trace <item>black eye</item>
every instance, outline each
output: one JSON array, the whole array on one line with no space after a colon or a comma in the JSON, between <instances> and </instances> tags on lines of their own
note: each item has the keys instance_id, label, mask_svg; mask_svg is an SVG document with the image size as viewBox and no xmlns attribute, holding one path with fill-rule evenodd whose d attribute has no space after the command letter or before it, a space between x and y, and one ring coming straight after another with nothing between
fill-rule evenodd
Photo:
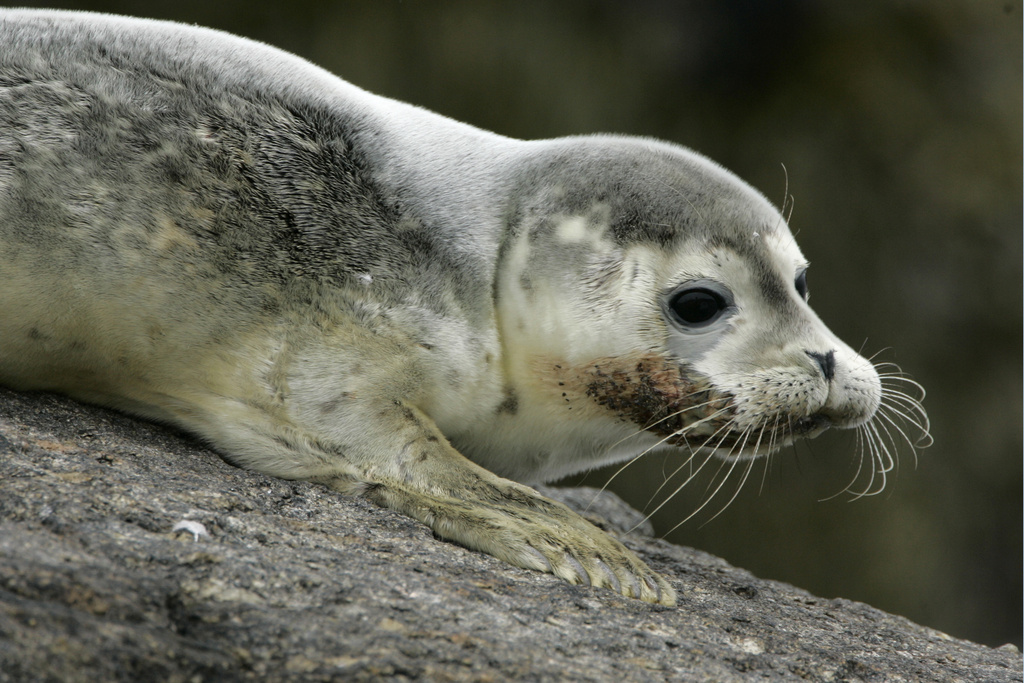
<instances>
[{"instance_id":1,"label":"black eye","mask_svg":"<svg viewBox=\"0 0 1024 683\"><path fill-rule=\"evenodd\" d=\"M806 277L806 269L800 271L795 280L795 287L798 293L805 301L809 299L809 294Z\"/></svg>"},{"instance_id":2,"label":"black eye","mask_svg":"<svg viewBox=\"0 0 1024 683\"><path fill-rule=\"evenodd\" d=\"M679 292L669 302L669 307L678 320L688 326L701 326L709 324L718 318L727 307L727 303L721 295L708 289L690 289Z\"/></svg>"}]
</instances>

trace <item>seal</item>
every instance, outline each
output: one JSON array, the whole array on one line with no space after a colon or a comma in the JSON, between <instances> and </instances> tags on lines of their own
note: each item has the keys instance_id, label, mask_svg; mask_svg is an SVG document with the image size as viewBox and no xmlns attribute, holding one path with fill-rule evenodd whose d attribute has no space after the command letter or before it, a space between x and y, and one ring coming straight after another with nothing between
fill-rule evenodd
<instances>
[{"instance_id":1,"label":"seal","mask_svg":"<svg viewBox=\"0 0 1024 683\"><path fill-rule=\"evenodd\" d=\"M4 9L0 15L0 343L0 382L16 389L53 391L184 428L212 445L230 462L278 477L313 481L411 515L442 537L517 565L653 602L674 604L674 589L614 538L526 486L662 448L740 462L833 427L858 428L874 473L891 464L890 434L902 418L924 427L921 405L831 333L807 305L806 264L781 214L763 196L711 161L685 148L649 139L597 135L525 142L492 134L406 104L369 94L290 54L221 32L169 23L82 13Z\"/></svg>"}]
</instances>

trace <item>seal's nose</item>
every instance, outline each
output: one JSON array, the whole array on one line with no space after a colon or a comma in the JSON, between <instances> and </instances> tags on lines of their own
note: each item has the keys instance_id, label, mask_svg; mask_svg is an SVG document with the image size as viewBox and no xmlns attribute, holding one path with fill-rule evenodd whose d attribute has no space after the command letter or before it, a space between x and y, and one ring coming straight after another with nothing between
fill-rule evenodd
<instances>
[{"instance_id":1,"label":"seal's nose","mask_svg":"<svg viewBox=\"0 0 1024 683\"><path fill-rule=\"evenodd\" d=\"M807 355L817 363L821 371L823 376L827 381L831 382L835 374L836 364L834 351L831 350L825 353L806 351Z\"/></svg>"}]
</instances>

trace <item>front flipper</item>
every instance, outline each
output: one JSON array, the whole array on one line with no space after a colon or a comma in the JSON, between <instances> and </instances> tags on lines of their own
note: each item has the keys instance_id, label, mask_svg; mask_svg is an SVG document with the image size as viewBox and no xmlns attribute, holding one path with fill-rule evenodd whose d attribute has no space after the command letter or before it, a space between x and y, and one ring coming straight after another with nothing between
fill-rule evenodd
<instances>
[{"instance_id":1,"label":"front flipper","mask_svg":"<svg viewBox=\"0 0 1024 683\"><path fill-rule=\"evenodd\" d=\"M402 436L402 445L386 456L387 463L365 468L357 483L349 476L315 478L345 493L357 492L377 504L406 514L427 525L440 537L492 555L511 564L554 574L571 583L606 587L625 596L666 605L675 605L675 592L669 584L620 543L560 503L547 499L528 487L501 478L465 458L450 445L425 414L409 406L401 406L403 427L392 433ZM347 453L350 464L358 460Z\"/></svg>"},{"instance_id":2,"label":"front flipper","mask_svg":"<svg viewBox=\"0 0 1024 683\"><path fill-rule=\"evenodd\" d=\"M462 493L455 491L447 494L416 491L402 485L382 483L371 486L364 496L380 505L400 511L430 526L438 536L492 555L513 565L551 573L571 583L606 587L625 596L666 605L675 605L675 592L669 584L620 543L563 505L544 498L529 488L496 478L497 483L473 486ZM478 495L482 487L491 489L484 495Z\"/></svg>"}]
</instances>

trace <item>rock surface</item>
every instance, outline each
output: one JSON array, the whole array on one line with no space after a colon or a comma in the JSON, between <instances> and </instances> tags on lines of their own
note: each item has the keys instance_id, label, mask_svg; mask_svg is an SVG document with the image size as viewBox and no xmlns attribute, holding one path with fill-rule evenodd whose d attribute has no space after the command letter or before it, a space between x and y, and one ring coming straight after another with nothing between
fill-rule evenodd
<instances>
[{"instance_id":1,"label":"rock surface","mask_svg":"<svg viewBox=\"0 0 1024 683\"><path fill-rule=\"evenodd\" d=\"M764 581L707 554L622 530L633 525L639 516L612 495L586 490L548 491L612 531L678 588L681 603L670 609L624 599L607 591L571 586L549 576L510 567L490 557L436 539L427 528L407 518L308 483L283 481L230 467L205 448L173 431L53 396L0 392L0 681L231 681L235 680L626 681L698 680L923 681L1022 681L1022 657L1013 647L994 649L956 639L858 603L816 597L783 583Z\"/></svg>"}]
</instances>

